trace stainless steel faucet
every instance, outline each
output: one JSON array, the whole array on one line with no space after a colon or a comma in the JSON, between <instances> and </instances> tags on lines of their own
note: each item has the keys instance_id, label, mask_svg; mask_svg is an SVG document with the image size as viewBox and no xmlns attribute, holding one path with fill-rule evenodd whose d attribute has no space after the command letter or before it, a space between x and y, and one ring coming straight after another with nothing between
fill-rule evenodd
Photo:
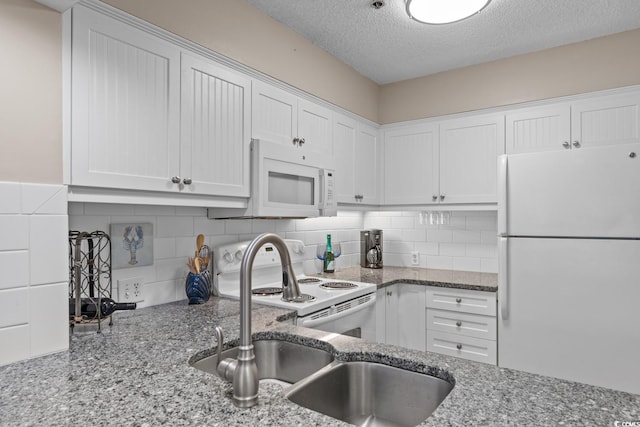
<instances>
[{"instance_id":1,"label":"stainless steel faucet","mask_svg":"<svg viewBox=\"0 0 640 427\"><path fill-rule=\"evenodd\" d=\"M228 358L221 361L223 338L223 332L219 326L214 327L218 343L218 359L217 372L220 377L233 383L233 401L236 406L246 408L254 406L258 399L258 374L251 334L251 314L252 268L255 257L258 251L265 243L272 243L279 253L282 267L282 278L283 294L292 299L300 298L299 287L291 263L289 251L283 239L276 234L270 233L265 233L256 237L248 246L245 252L241 263L240 280L240 340L237 359Z\"/></svg>"}]
</instances>

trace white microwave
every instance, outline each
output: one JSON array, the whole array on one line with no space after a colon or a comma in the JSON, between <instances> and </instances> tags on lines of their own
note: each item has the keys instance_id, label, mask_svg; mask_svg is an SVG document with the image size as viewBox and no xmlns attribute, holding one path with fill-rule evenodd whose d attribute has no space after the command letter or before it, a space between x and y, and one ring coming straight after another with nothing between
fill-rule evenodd
<instances>
[{"instance_id":1,"label":"white microwave","mask_svg":"<svg viewBox=\"0 0 640 427\"><path fill-rule=\"evenodd\" d=\"M221 208L209 208L208 213L209 218L300 218L324 216L334 216L338 213L334 190L335 176L333 157L317 152L308 151L299 146L290 146L263 140L254 139L251 143L251 196L247 209Z\"/></svg>"}]
</instances>

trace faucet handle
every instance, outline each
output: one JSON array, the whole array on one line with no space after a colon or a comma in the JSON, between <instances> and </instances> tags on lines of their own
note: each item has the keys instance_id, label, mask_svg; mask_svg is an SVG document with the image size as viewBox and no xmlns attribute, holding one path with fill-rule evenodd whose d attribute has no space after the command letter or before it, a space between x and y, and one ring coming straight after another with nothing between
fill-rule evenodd
<instances>
[{"instance_id":1,"label":"faucet handle","mask_svg":"<svg viewBox=\"0 0 640 427\"><path fill-rule=\"evenodd\" d=\"M235 365L237 365L237 361L234 359L226 359L222 360L222 349L224 338L224 334L222 328L217 324L214 329L218 345L217 346L217 361L216 370L219 376L224 379L228 381L232 381L235 369Z\"/></svg>"}]
</instances>

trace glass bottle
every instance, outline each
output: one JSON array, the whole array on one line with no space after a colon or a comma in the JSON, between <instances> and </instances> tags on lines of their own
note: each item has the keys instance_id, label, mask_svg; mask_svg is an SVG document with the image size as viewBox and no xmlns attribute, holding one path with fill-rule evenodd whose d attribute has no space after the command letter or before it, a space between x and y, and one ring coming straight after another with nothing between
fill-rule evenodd
<instances>
[{"instance_id":1,"label":"glass bottle","mask_svg":"<svg viewBox=\"0 0 640 427\"><path fill-rule=\"evenodd\" d=\"M327 234L326 257L324 261L324 266L323 271L327 273L333 273L335 270L335 259L331 243L331 235Z\"/></svg>"}]
</instances>

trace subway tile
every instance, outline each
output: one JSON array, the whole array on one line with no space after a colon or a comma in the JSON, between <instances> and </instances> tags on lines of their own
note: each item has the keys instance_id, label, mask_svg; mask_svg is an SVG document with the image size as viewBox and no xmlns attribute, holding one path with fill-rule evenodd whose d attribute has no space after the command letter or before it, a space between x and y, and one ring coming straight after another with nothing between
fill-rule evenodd
<instances>
[{"instance_id":1,"label":"subway tile","mask_svg":"<svg viewBox=\"0 0 640 427\"><path fill-rule=\"evenodd\" d=\"M415 229L409 229L401 230L401 235L402 240L406 241L421 242L425 242L427 237L427 233L426 229L422 228Z\"/></svg>"},{"instance_id":2,"label":"subway tile","mask_svg":"<svg viewBox=\"0 0 640 427\"><path fill-rule=\"evenodd\" d=\"M158 279L163 280L172 280L183 278L185 278L188 271L187 263L187 259L186 254L184 258L179 258L163 260L157 260L155 264L156 270L156 275Z\"/></svg>"},{"instance_id":3,"label":"subway tile","mask_svg":"<svg viewBox=\"0 0 640 427\"><path fill-rule=\"evenodd\" d=\"M69 216L76 215L84 215L84 203L80 202L69 202L68 205L68 214Z\"/></svg>"},{"instance_id":4,"label":"subway tile","mask_svg":"<svg viewBox=\"0 0 640 427\"><path fill-rule=\"evenodd\" d=\"M225 234L245 234L252 233L252 225L251 220L237 219L231 220L225 220Z\"/></svg>"},{"instance_id":5,"label":"subway tile","mask_svg":"<svg viewBox=\"0 0 640 427\"><path fill-rule=\"evenodd\" d=\"M481 243L482 237L482 232L478 231L460 230L452 230L452 241L455 243Z\"/></svg>"},{"instance_id":6,"label":"subway tile","mask_svg":"<svg viewBox=\"0 0 640 427\"><path fill-rule=\"evenodd\" d=\"M21 183L22 191L22 212L25 214L40 214L63 215L67 215L67 190L66 186L60 185Z\"/></svg>"},{"instance_id":7,"label":"subway tile","mask_svg":"<svg viewBox=\"0 0 640 427\"><path fill-rule=\"evenodd\" d=\"M495 258L482 258L481 261L481 267L480 271L486 273L498 273L498 260Z\"/></svg>"},{"instance_id":8,"label":"subway tile","mask_svg":"<svg viewBox=\"0 0 640 427\"><path fill-rule=\"evenodd\" d=\"M26 249L19 251L6 251L0 252L0 290L4 289L22 287L29 285L29 253Z\"/></svg>"},{"instance_id":9,"label":"subway tile","mask_svg":"<svg viewBox=\"0 0 640 427\"><path fill-rule=\"evenodd\" d=\"M427 230L427 241L429 242L448 243L452 242L452 230L441 230L437 229L435 230Z\"/></svg>"},{"instance_id":10,"label":"subway tile","mask_svg":"<svg viewBox=\"0 0 640 427\"><path fill-rule=\"evenodd\" d=\"M131 216L135 215L135 210L134 205L119 204L97 203L85 203L85 215L112 216Z\"/></svg>"},{"instance_id":11,"label":"subway tile","mask_svg":"<svg viewBox=\"0 0 640 427\"><path fill-rule=\"evenodd\" d=\"M445 256L460 257L464 257L465 255L466 248L465 244L457 243L439 243L439 255Z\"/></svg>"},{"instance_id":12,"label":"subway tile","mask_svg":"<svg viewBox=\"0 0 640 427\"><path fill-rule=\"evenodd\" d=\"M209 219L205 217L195 217L194 220L194 234L215 235L220 235L225 234L225 224L224 220L215 220Z\"/></svg>"},{"instance_id":13,"label":"subway tile","mask_svg":"<svg viewBox=\"0 0 640 427\"><path fill-rule=\"evenodd\" d=\"M413 229L415 226L415 222L413 217L406 217L401 216L397 217L392 217L391 220L391 228L409 229Z\"/></svg>"},{"instance_id":14,"label":"subway tile","mask_svg":"<svg viewBox=\"0 0 640 427\"><path fill-rule=\"evenodd\" d=\"M439 253L439 244L435 242L416 242L415 245L415 250L419 252L422 256L422 254L427 255L438 255Z\"/></svg>"},{"instance_id":15,"label":"subway tile","mask_svg":"<svg viewBox=\"0 0 640 427\"><path fill-rule=\"evenodd\" d=\"M296 231L297 223L300 220L288 219L281 219L283 220L279 220L275 221L275 228L276 232L283 233Z\"/></svg>"},{"instance_id":16,"label":"subway tile","mask_svg":"<svg viewBox=\"0 0 640 427\"><path fill-rule=\"evenodd\" d=\"M67 281L69 276L68 267L68 219L66 215L32 215L30 218L30 285L46 284Z\"/></svg>"},{"instance_id":17,"label":"subway tile","mask_svg":"<svg viewBox=\"0 0 640 427\"><path fill-rule=\"evenodd\" d=\"M387 229L391 228L391 223L392 217L378 217L372 216L374 217L366 217L363 224L363 228L366 229L376 228L381 229Z\"/></svg>"},{"instance_id":18,"label":"subway tile","mask_svg":"<svg viewBox=\"0 0 640 427\"><path fill-rule=\"evenodd\" d=\"M23 215L0 215L0 250L14 250L29 249L29 216Z\"/></svg>"},{"instance_id":19,"label":"subway tile","mask_svg":"<svg viewBox=\"0 0 640 427\"><path fill-rule=\"evenodd\" d=\"M490 231L497 231L497 217L494 213L494 215L470 215L467 217L466 226L467 230Z\"/></svg>"},{"instance_id":20,"label":"subway tile","mask_svg":"<svg viewBox=\"0 0 640 427\"><path fill-rule=\"evenodd\" d=\"M66 282L29 288L31 305L30 316L30 352L32 357L51 353L68 349L69 335L68 310L68 284Z\"/></svg>"},{"instance_id":21,"label":"subway tile","mask_svg":"<svg viewBox=\"0 0 640 427\"><path fill-rule=\"evenodd\" d=\"M187 216L200 217L207 218L207 209L202 207L182 206L177 206L175 209L175 214L178 216Z\"/></svg>"},{"instance_id":22,"label":"subway tile","mask_svg":"<svg viewBox=\"0 0 640 427\"><path fill-rule=\"evenodd\" d=\"M19 325L29 323L29 288L27 287L20 288L0 290L0 328Z\"/></svg>"},{"instance_id":23,"label":"subway tile","mask_svg":"<svg viewBox=\"0 0 640 427\"><path fill-rule=\"evenodd\" d=\"M197 249L196 244L196 236L190 236L188 237L179 237L175 238L175 257L193 257Z\"/></svg>"},{"instance_id":24,"label":"subway tile","mask_svg":"<svg viewBox=\"0 0 640 427\"><path fill-rule=\"evenodd\" d=\"M186 279L182 278L181 279L165 280L157 282L149 283L144 284L145 301L139 304L140 308L172 302L176 301L180 299L186 298L185 283Z\"/></svg>"},{"instance_id":25,"label":"subway tile","mask_svg":"<svg viewBox=\"0 0 640 427\"><path fill-rule=\"evenodd\" d=\"M498 237L497 238L497 233L494 231L482 231L481 234L481 243L486 244L497 245Z\"/></svg>"},{"instance_id":26,"label":"subway tile","mask_svg":"<svg viewBox=\"0 0 640 427\"><path fill-rule=\"evenodd\" d=\"M253 220L252 225L252 232L258 235L264 233L274 233L276 230L276 224L277 220L265 220L259 219L261 220Z\"/></svg>"},{"instance_id":27,"label":"subway tile","mask_svg":"<svg viewBox=\"0 0 640 427\"><path fill-rule=\"evenodd\" d=\"M176 206L171 206L139 205L134 205L134 215L153 216L176 216Z\"/></svg>"},{"instance_id":28,"label":"subway tile","mask_svg":"<svg viewBox=\"0 0 640 427\"><path fill-rule=\"evenodd\" d=\"M473 244L467 244L466 255L470 257L487 258L493 258L497 257L497 245Z\"/></svg>"},{"instance_id":29,"label":"subway tile","mask_svg":"<svg viewBox=\"0 0 640 427\"><path fill-rule=\"evenodd\" d=\"M84 232L92 232L98 230L110 234L110 225L111 221L109 216L97 216L75 215L70 215L68 219L69 225L69 230Z\"/></svg>"},{"instance_id":30,"label":"subway tile","mask_svg":"<svg viewBox=\"0 0 640 427\"><path fill-rule=\"evenodd\" d=\"M0 328L0 341L3 345L0 348L0 366L29 358L30 354L30 340L29 325L27 324L17 326L4 328Z\"/></svg>"},{"instance_id":31,"label":"subway tile","mask_svg":"<svg viewBox=\"0 0 640 427\"><path fill-rule=\"evenodd\" d=\"M401 241L404 237L403 234L403 230L399 229L383 229L383 241L385 242L395 240Z\"/></svg>"},{"instance_id":32,"label":"subway tile","mask_svg":"<svg viewBox=\"0 0 640 427\"><path fill-rule=\"evenodd\" d=\"M383 245L383 253L397 253L399 254L408 253L414 250L414 246L413 242L397 241L390 241Z\"/></svg>"},{"instance_id":33,"label":"subway tile","mask_svg":"<svg viewBox=\"0 0 640 427\"><path fill-rule=\"evenodd\" d=\"M21 213L22 197L21 184L16 182L0 182L0 215L5 214L17 214Z\"/></svg>"},{"instance_id":34,"label":"subway tile","mask_svg":"<svg viewBox=\"0 0 640 427\"><path fill-rule=\"evenodd\" d=\"M159 259L176 258L176 238L154 238L154 258Z\"/></svg>"},{"instance_id":35,"label":"subway tile","mask_svg":"<svg viewBox=\"0 0 640 427\"><path fill-rule=\"evenodd\" d=\"M452 257L446 256L427 256L426 265L427 268L436 269L449 269L449 270L453 268L453 262Z\"/></svg>"},{"instance_id":36,"label":"subway tile","mask_svg":"<svg viewBox=\"0 0 640 427\"><path fill-rule=\"evenodd\" d=\"M476 272L481 271L481 258L461 257L453 257L453 269L459 271L471 271Z\"/></svg>"},{"instance_id":37,"label":"subway tile","mask_svg":"<svg viewBox=\"0 0 640 427\"><path fill-rule=\"evenodd\" d=\"M155 236L160 237L179 237L194 236L194 221L192 217L169 217L159 216L157 219L157 225L155 233Z\"/></svg>"}]
</instances>

